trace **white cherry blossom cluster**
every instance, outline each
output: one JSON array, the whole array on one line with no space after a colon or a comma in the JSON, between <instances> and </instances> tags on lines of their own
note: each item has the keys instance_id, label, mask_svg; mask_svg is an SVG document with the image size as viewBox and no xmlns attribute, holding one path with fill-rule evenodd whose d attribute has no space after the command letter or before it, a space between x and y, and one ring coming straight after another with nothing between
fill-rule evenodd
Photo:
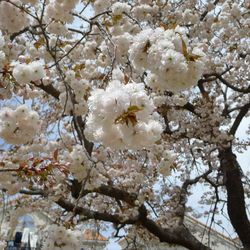
<instances>
[{"instance_id":1,"label":"white cherry blossom cluster","mask_svg":"<svg viewBox=\"0 0 250 250\"><path fill-rule=\"evenodd\" d=\"M64 110L64 114L68 115L73 112L75 115L80 116L86 114L87 110L87 104L85 99L83 98L86 96L87 92L90 87L88 81L84 79L77 79L75 76L76 72L72 70L68 70L70 71L66 72L66 76L65 80L69 85L72 89L74 93L74 97L73 99L71 94L70 96L70 93L66 91L66 86L62 83L60 87L61 94L60 94L59 98L61 106Z\"/></svg>"},{"instance_id":2,"label":"white cherry blossom cluster","mask_svg":"<svg viewBox=\"0 0 250 250\"><path fill-rule=\"evenodd\" d=\"M75 5L79 2L79 0L63 1L59 1L54 0L50 1L46 8L45 13L45 18L48 20L52 20L56 22L63 22L72 23L74 18L73 17L70 13L71 10L74 9Z\"/></svg>"},{"instance_id":3,"label":"white cherry blossom cluster","mask_svg":"<svg viewBox=\"0 0 250 250\"><path fill-rule=\"evenodd\" d=\"M151 6L147 4L139 4L133 8L133 17L134 17L138 20L152 20L153 17L156 16L159 9L156 5L152 6Z\"/></svg>"},{"instance_id":4,"label":"white cherry blossom cluster","mask_svg":"<svg viewBox=\"0 0 250 250\"><path fill-rule=\"evenodd\" d=\"M85 133L88 139L116 149L128 148L137 149L150 146L156 141L160 139L163 127L158 114L154 111L155 107L152 99L150 99L146 92L142 83L129 83L125 85L119 80L112 80L106 89L107 90L99 89L94 90L88 100L89 112L86 122L86 126Z\"/></svg>"},{"instance_id":5,"label":"white cherry blossom cluster","mask_svg":"<svg viewBox=\"0 0 250 250\"><path fill-rule=\"evenodd\" d=\"M130 47L129 51L130 59L135 69L140 73L146 71L147 73L146 81L147 85L155 90L166 91L166 90L176 92L189 88L195 85L202 75L204 68L204 63L202 58L204 54L199 48L195 48L192 50L188 47L188 43L184 32L179 26L174 29L165 30L162 28L144 30L135 36L133 43Z\"/></svg>"},{"instance_id":6,"label":"white cherry blossom cluster","mask_svg":"<svg viewBox=\"0 0 250 250\"><path fill-rule=\"evenodd\" d=\"M131 8L129 4L125 3L117 2L115 3L111 6L111 10L113 15L122 15L124 13L129 13Z\"/></svg>"},{"instance_id":7,"label":"white cherry blossom cluster","mask_svg":"<svg viewBox=\"0 0 250 250\"><path fill-rule=\"evenodd\" d=\"M93 7L95 14L98 14L107 10L111 5L112 4L111 0L104 0L106 1L100 0L96 0L95 2L94 0Z\"/></svg>"},{"instance_id":8,"label":"white cherry blossom cluster","mask_svg":"<svg viewBox=\"0 0 250 250\"><path fill-rule=\"evenodd\" d=\"M86 60L88 60L95 59L96 57L97 44L96 41L87 41L81 49L82 54Z\"/></svg>"},{"instance_id":9,"label":"white cherry blossom cluster","mask_svg":"<svg viewBox=\"0 0 250 250\"><path fill-rule=\"evenodd\" d=\"M191 9L186 9L183 13L183 19L186 23L190 23L193 24L198 22L199 18L199 16L198 15L193 13Z\"/></svg>"},{"instance_id":10,"label":"white cherry blossom cluster","mask_svg":"<svg viewBox=\"0 0 250 250\"><path fill-rule=\"evenodd\" d=\"M32 81L37 81L45 77L45 72L44 67L41 61L34 61L28 64L24 63L18 63L14 66L13 71L13 75L15 79L20 85L24 85L27 84Z\"/></svg>"},{"instance_id":11,"label":"white cherry blossom cluster","mask_svg":"<svg viewBox=\"0 0 250 250\"><path fill-rule=\"evenodd\" d=\"M28 25L29 21L25 12L20 10L20 9L11 4L6 1L0 1L0 29L5 30L6 30L10 33L18 32ZM20 6L21 6L21 1L17 0L12 1L15 5Z\"/></svg>"},{"instance_id":12,"label":"white cherry blossom cluster","mask_svg":"<svg viewBox=\"0 0 250 250\"><path fill-rule=\"evenodd\" d=\"M162 153L162 157L159 163L159 174L160 172L163 176L167 176L171 174L171 170L174 168L174 164L176 160L177 156L172 152L168 150L164 150Z\"/></svg>"},{"instance_id":13,"label":"white cherry blossom cluster","mask_svg":"<svg viewBox=\"0 0 250 250\"><path fill-rule=\"evenodd\" d=\"M29 108L25 105L21 105L14 110L6 107L0 110L0 137L4 139L7 143L19 145L17 144L23 144L31 141L40 128L39 116L37 112L29 110Z\"/></svg>"},{"instance_id":14,"label":"white cherry blossom cluster","mask_svg":"<svg viewBox=\"0 0 250 250\"><path fill-rule=\"evenodd\" d=\"M48 26L47 31L53 34L60 35L66 34L67 32L68 31L66 26L60 21L55 21L51 22Z\"/></svg>"},{"instance_id":15,"label":"white cherry blossom cluster","mask_svg":"<svg viewBox=\"0 0 250 250\"><path fill-rule=\"evenodd\" d=\"M43 236L46 235L43 240L42 246L42 250L70 250L68 249L74 250L78 250L79 248L79 244L82 239L82 234L78 231L73 231L62 226L52 225L48 226L47 226L43 232Z\"/></svg>"},{"instance_id":16,"label":"white cherry blossom cluster","mask_svg":"<svg viewBox=\"0 0 250 250\"><path fill-rule=\"evenodd\" d=\"M15 181L17 180L15 175L13 173L12 175L8 173L1 173L0 178L0 185L1 189L6 189L9 195L13 195L19 192L19 190L23 187L23 183ZM9 166L13 168L13 166L12 164L8 164Z\"/></svg>"},{"instance_id":17,"label":"white cherry blossom cluster","mask_svg":"<svg viewBox=\"0 0 250 250\"><path fill-rule=\"evenodd\" d=\"M102 42L99 47L102 53L100 54L97 62L100 66L104 67L110 65L111 61L109 55L109 51L112 50L113 45L115 45L116 49L116 51L115 55L117 64L121 64L127 62L128 58L128 52L129 48L132 43L133 39L133 37L130 33L126 32L123 33L119 32L114 32L113 36L112 37L112 43L109 44L105 41ZM121 25L117 28L117 29L121 28Z\"/></svg>"},{"instance_id":18,"label":"white cherry blossom cluster","mask_svg":"<svg viewBox=\"0 0 250 250\"><path fill-rule=\"evenodd\" d=\"M123 62L127 60L128 51L133 39L133 36L126 32L126 33L117 36L113 36L113 41L116 46L116 60L119 62Z\"/></svg>"},{"instance_id":19,"label":"white cherry blossom cluster","mask_svg":"<svg viewBox=\"0 0 250 250\"><path fill-rule=\"evenodd\" d=\"M171 150L168 147L167 143L166 142L159 144L155 144L152 148L148 156L155 165L156 163L156 165L158 172L164 176L168 176L171 174L171 170L177 168L177 154L176 154Z\"/></svg>"},{"instance_id":20,"label":"white cherry blossom cluster","mask_svg":"<svg viewBox=\"0 0 250 250\"><path fill-rule=\"evenodd\" d=\"M90 163L88 159L84 150L83 149L82 145L76 145L72 148L74 149L67 155L66 156L66 161L69 161L71 164L70 170L76 179L81 180L85 178L86 178Z\"/></svg>"}]
</instances>

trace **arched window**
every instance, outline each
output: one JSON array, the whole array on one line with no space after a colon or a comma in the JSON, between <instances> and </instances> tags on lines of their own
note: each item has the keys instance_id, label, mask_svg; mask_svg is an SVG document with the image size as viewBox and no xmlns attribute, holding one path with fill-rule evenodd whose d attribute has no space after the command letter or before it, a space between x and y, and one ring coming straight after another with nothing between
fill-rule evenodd
<instances>
[{"instance_id":1,"label":"arched window","mask_svg":"<svg viewBox=\"0 0 250 250\"><path fill-rule=\"evenodd\" d=\"M24 215L20 217L19 218L18 223L16 229L17 229L21 228L19 229L29 228L31 232L32 231L35 231L36 228L34 220L32 217L33 216L28 215Z\"/></svg>"}]
</instances>

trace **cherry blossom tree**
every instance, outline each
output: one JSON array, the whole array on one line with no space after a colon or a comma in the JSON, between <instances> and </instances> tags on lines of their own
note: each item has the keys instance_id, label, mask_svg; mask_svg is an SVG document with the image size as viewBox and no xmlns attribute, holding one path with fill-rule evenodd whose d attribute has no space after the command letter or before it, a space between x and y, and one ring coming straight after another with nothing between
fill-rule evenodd
<instances>
[{"instance_id":1,"label":"cherry blossom tree","mask_svg":"<svg viewBox=\"0 0 250 250\"><path fill-rule=\"evenodd\" d=\"M205 208L199 216L207 216L210 228L218 223L222 215L227 217L245 249L250 249L250 224L247 212L249 192L249 172L243 171L235 155L244 151L249 145L249 126L245 132L245 140L241 140L235 136L243 120L249 115L250 103L249 66L250 0L217 0L213 1L151 0L120 1L108 0L0 0L0 136L4 142L0 158L0 184L4 197L20 193L23 198L16 209L9 211L11 219L38 209L49 212L56 224L46 230L50 232L43 243L43 249L73 249L76 235L63 227L72 229L89 221L100 224L103 228L112 226L115 237L139 235L147 241L157 241L180 245L190 249L211 249L199 241L184 223L185 215L198 216L194 206L189 204L191 193L206 191L200 196Z\"/></svg>"}]
</instances>

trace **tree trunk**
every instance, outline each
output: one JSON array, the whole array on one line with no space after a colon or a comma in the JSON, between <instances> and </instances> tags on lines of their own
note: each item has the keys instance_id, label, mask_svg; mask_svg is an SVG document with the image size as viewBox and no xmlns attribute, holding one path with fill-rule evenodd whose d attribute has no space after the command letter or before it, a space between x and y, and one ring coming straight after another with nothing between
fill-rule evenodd
<instances>
[{"instance_id":1,"label":"tree trunk","mask_svg":"<svg viewBox=\"0 0 250 250\"><path fill-rule=\"evenodd\" d=\"M220 150L219 155L220 163L224 178L224 182L226 187L227 193L227 208L229 217L231 222L243 245L245 250L250 250L250 223L247 216L243 186L241 178L241 170L236 158L235 153L234 155L230 147L226 149Z\"/></svg>"}]
</instances>

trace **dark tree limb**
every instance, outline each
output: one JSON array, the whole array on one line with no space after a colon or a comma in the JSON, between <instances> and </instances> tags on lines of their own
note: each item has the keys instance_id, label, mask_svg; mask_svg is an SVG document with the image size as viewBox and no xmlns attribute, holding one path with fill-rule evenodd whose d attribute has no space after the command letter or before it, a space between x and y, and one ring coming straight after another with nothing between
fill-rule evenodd
<instances>
[{"instance_id":1,"label":"dark tree limb","mask_svg":"<svg viewBox=\"0 0 250 250\"><path fill-rule=\"evenodd\" d=\"M243 245L245 249L250 250L250 223L247 214L244 194L244 190L241 178L242 178L242 173L239 165L236 158L231 149L230 148L220 150L219 155L220 162L222 171L224 176L224 182L226 187L227 193L227 208L229 217L231 222Z\"/></svg>"},{"instance_id":2,"label":"dark tree limb","mask_svg":"<svg viewBox=\"0 0 250 250\"><path fill-rule=\"evenodd\" d=\"M143 205L139 209L139 216L131 218L125 220L118 214L110 214L106 212L99 212L77 206L77 207L63 198L60 198L56 203L61 207L66 210L82 216L86 217L86 219L92 219L104 221L113 223L117 225L121 224L122 225L126 225L137 224L142 226L148 230L152 234L159 238L160 241L172 244L176 244L181 245L189 249L194 250L209 250L210 248L205 246L194 237L190 232L184 225L176 227L172 229L165 229L163 228L152 220L147 217L147 210Z\"/></svg>"},{"instance_id":3,"label":"dark tree limb","mask_svg":"<svg viewBox=\"0 0 250 250\"><path fill-rule=\"evenodd\" d=\"M83 192L81 192L81 195L84 196L89 193L97 193L114 198L118 200L124 201L130 205L134 205L135 200L137 199L137 195L133 193L128 193L128 192L111 186L105 185L101 185L101 186L92 190L83 190ZM72 181L71 192L73 197L77 199L78 198L79 198L80 193L82 184L76 180L74 180Z\"/></svg>"},{"instance_id":4,"label":"dark tree limb","mask_svg":"<svg viewBox=\"0 0 250 250\"><path fill-rule=\"evenodd\" d=\"M81 116L74 116L73 114L73 122L78 136L80 141L83 142L85 148L89 155L93 154L92 153L93 148L94 144L86 139L85 134L84 136L85 123L82 118Z\"/></svg>"},{"instance_id":5,"label":"dark tree limb","mask_svg":"<svg viewBox=\"0 0 250 250\"><path fill-rule=\"evenodd\" d=\"M241 123L242 120L248 112L250 108L250 103L248 103L244 105L240 110L229 132L231 135L235 135L236 132Z\"/></svg>"},{"instance_id":6,"label":"dark tree limb","mask_svg":"<svg viewBox=\"0 0 250 250\"><path fill-rule=\"evenodd\" d=\"M164 228L158 224L148 217L148 212L145 206L143 205L138 209L139 214L138 216L132 217L124 220L123 216L119 214L112 214L105 212L100 212L78 206L72 203L61 197L56 202L59 206L67 211L72 212L79 215L84 217L84 220L92 219L102 221L114 223L116 225L129 225L136 224L142 226L155 236L158 237L161 242L165 242L171 244L175 244L180 245L192 250L209 250L210 248L205 246L193 236L189 230L182 223L176 226L171 228ZM133 206L136 199L136 195L127 192L111 186L102 185L102 186L92 191L88 190L80 194L85 195L88 193L95 192L123 201L124 201ZM19 192L23 194L36 195L46 195L45 191L39 190L22 190ZM81 187L81 183L75 181L72 186L77 190L74 190L74 196L79 194ZM190 182L190 185L195 182L196 179Z\"/></svg>"},{"instance_id":7,"label":"dark tree limb","mask_svg":"<svg viewBox=\"0 0 250 250\"><path fill-rule=\"evenodd\" d=\"M20 194L31 195L31 196L36 195L44 196L44 197L48 196L48 192L45 191L41 189L27 190L29 189L21 189L19 192Z\"/></svg>"},{"instance_id":8,"label":"dark tree limb","mask_svg":"<svg viewBox=\"0 0 250 250\"><path fill-rule=\"evenodd\" d=\"M189 102L187 102L183 107L183 109L185 109L198 116L201 116L196 112L195 107L195 106Z\"/></svg>"},{"instance_id":9,"label":"dark tree limb","mask_svg":"<svg viewBox=\"0 0 250 250\"><path fill-rule=\"evenodd\" d=\"M239 88L233 85L226 80L219 74L214 74L215 76L216 77L225 85L231 89L237 92L248 94L246 93L250 93L250 86L247 88Z\"/></svg>"},{"instance_id":10,"label":"dark tree limb","mask_svg":"<svg viewBox=\"0 0 250 250\"><path fill-rule=\"evenodd\" d=\"M34 29L41 27L39 26L41 25L35 25L33 26L28 26L17 32L11 34L10 36L10 40L12 41L17 37L27 32L29 32L33 35L39 35L40 33Z\"/></svg>"},{"instance_id":11,"label":"dark tree limb","mask_svg":"<svg viewBox=\"0 0 250 250\"><path fill-rule=\"evenodd\" d=\"M183 224L179 225L171 231L170 229L164 229L153 221L147 217L147 211L145 206L141 206L139 210L140 216L137 223L141 224L145 228L154 235L158 237L162 242L166 242L172 244L176 244L184 246L189 249L200 250L206 250L210 249L197 240ZM100 187L93 190L92 192L96 192L100 194L108 196L125 202L132 206L137 198L136 194L132 194L117 188L111 186L101 185ZM75 180L72 185L74 194L78 197L81 184ZM189 182L185 185L191 185L198 181L198 179L204 177L202 176L207 175L211 172L209 171L193 180L189 180ZM92 191L87 191L87 190L84 192L86 194Z\"/></svg>"},{"instance_id":12,"label":"dark tree limb","mask_svg":"<svg viewBox=\"0 0 250 250\"><path fill-rule=\"evenodd\" d=\"M59 100L59 98L60 92L55 88L54 87L54 86L50 84L51 85L45 85L41 84L37 86L36 84L36 86L41 89L45 91L45 92L53 97L58 100Z\"/></svg>"},{"instance_id":13,"label":"dark tree limb","mask_svg":"<svg viewBox=\"0 0 250 250\"><path fill-rule=\"evenodd\" d=\"M203 76L204 78L199 80L199 83L203 83L210 82L214 81L218 79L221 82L226 86L231 89L237 92L246 94L250 93L250 86L246 88L240 88L235 86L223 78L223 74L224 75L230 71L233 67L231 66L232 67L227 67L227 69L220 73L214 72L215 73L205 74Z\"/></svg>"},{"instance_id":14,"label":"dark tree limb","mask_svg":"<svg viewBox=\"0 0 250 250\"><path fill-rule=\"evenodd\" d=\"M148 218L147 214L147 210L143 204L139 209L139 216L140 224L146 228L149 232L158 237L161 242L166 242L170 244L175 244L180 245L192 250L209 250L210 248L204 245L194 237L186 227L182 224L170 229L167 229L163 228L152 220Z\"/></svg>"},{"instance_id":15,"label":"dark tree limb","mask_svg":"<svg viewBox=\"0 0 250 250\"><path fill-rule=\"evenodd\" d=\"M68 211L73 212L76 214L85 216L88 219L93 219L98 220L115 223L116 224L135 224L138 220L138 218L137 217L128 219L123 221L120 215L116 215L116 214L113 215L105 212L105 213L95 211L81 207L77 206L77 207L74 206L76 205L72 203L67 201L63 198L60 198L56 203L61 207Z\"/></svg>"}]
</instances>

